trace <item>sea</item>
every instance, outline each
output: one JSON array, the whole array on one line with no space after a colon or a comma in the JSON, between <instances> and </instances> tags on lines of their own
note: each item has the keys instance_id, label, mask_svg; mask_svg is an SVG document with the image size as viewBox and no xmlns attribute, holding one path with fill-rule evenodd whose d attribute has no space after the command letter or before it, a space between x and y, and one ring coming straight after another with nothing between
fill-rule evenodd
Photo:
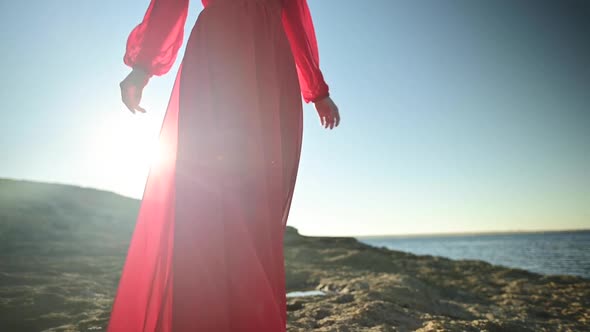
<instances>
[{"instance_id":1,"label":"sea","mask_svg":"<svg viewBox=\"0 0 590 332\"><path fill-rule=\"evenodd\" d=\"M590 230L586 231L574 231L552 232L482 234L411 236L384 236L356 237L359 241L373 246L408 252L413 254L439 256L455 259L473 259L513 268L518 268L546 275L572 275L584 277L590 279Z\"/></svg>"}]
</instances>

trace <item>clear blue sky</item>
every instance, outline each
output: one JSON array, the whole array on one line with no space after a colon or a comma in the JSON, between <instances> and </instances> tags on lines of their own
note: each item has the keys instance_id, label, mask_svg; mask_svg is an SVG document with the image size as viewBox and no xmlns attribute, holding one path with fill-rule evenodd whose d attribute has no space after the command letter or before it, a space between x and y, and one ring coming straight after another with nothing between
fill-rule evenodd
<instances>
[{"instance_id":1,"label":"clear blue sky","mask_svg":"<svg viewBox=\"0 0 590 332\"><path fill-rule=\"evenodd\" d=\"M299 228L303 234L345 235L590 228L590 23L584 22L590 11L583 1L413 1L373 0L369 1L309 0L320 45L321 65L343 117L339 130L325 131L319 125L313 109L306 105L303 155L289 224ZM148 158L157 136L178 63L168 75L153 80L145 91L144 104L150 114L136 118L123 109L117 84L129 71L121 62L128 33L142 19L148 0L110 0L96 1L63 0L57 1L0 1L0 27L2 78L0 85L0 177L58 182L109 190L140 198L148 170ZM202 5L193 0L186 30L186 39Z\"/></svg>"}]
</instances>

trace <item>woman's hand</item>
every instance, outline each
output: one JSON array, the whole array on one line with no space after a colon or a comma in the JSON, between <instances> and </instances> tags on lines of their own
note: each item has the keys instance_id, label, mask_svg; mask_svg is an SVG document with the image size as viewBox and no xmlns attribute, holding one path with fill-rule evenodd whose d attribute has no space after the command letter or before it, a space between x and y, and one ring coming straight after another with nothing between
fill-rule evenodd
<instances>
[{"instance_id":1,"label":"woman's hand","mask_svg":"<svg viewBox=\"0 0 590 332\"><path fill-rule=\"evenodd\" d=\"M327 128L333 129L333 128L338 126L340 122L340 117L338 108L329 96L315 102L314 103L317 111L320 118L321 125Z\"/></svg>"},{"instance_id":2,"label":"woman's hand","mask_svg":"<svg viewBox=\"0 0 590 332\"><path fill-rule=\"evenodd\" d=\"M150 76L148 73L138 68L134 68L132 71L120 84L122 101L126 106L134 115L136 111L143 113L147 112L139 104L141 100L143 89L147 84L149 80Z\"/></svg>"}]
</instances>

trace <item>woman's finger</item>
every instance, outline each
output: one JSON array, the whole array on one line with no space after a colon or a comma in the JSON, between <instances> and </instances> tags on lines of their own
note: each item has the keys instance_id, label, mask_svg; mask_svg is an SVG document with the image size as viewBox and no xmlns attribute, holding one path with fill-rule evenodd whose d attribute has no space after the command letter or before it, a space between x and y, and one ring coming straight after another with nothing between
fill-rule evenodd
<instances>
[{"instance_id":1,"label":"woman's finger","mask_svg":"<svg viewBox=\"0 0 590 332\"><path fill-rule=\"evenodd\" d=\"M331 116L330 130L331 129L333 129L335 125L336 120L335 115L336 117L336 111L335 113L332 109Z\"/></svg>"},{"instance_id":2,"label":"woman's finger","mask_svg":"<svg viewBox=\"0 0 590 332\"><path fill-rule=\"evenodd\" d=\"M121 97L122 101L127 108L131 113L135 114L135 112L134 107L133 107L129 97L128 90L124 81L120 83L120 85Z\"/></svg>"},{"instance_id":3,"label":"woman's finger","mask_svg":"<svg viewBox=\"0 0 590 332\"><path fill-rule=\"evenodd\" d=\"M133 108L127 100L123 99L123 102L128 109L131 113L135 114L135 110Z\"/></svg>"}]
</instances>

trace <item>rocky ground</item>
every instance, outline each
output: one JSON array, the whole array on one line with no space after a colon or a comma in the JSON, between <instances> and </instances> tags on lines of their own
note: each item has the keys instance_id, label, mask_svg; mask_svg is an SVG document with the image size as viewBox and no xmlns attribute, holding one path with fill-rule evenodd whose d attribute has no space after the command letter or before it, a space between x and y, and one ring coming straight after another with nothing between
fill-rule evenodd
<instances>
[{"instance_id":1,"label":"rocky ground","mask_svg":"<svg viewBox=\"0 0 590 332\"><path fill-rule=\"evenodd\" d=\"M321 238L300 236L290 227L286 240L287 291L320 290L326 295L288 298L288 332L323 331L343 332L362 331L532 331L590 331L590 281L579 277L561 276L543 276L524 271L500 267L477 261L456 261L430 256L419 256L367 246L351 238ZM0 313L2 331L105 331L122 257L85 256L57 263L55 258L32 257L3 259L0 277Z\"/></svg>"},{"instance_id":2,"label":"rocky ground","mask_svg":"<svg viewBox=\"0 0 590 332\"><path fill-rule=\"evenodd\" d=\"M563 276L544 276L524 271L495 266L479 261L457 261L431 256L417 256L401 252L367 246L351 238L319 238L298 236L292 228L286 240L286 260L289 273L288 284L289 289L316 289L324 291L327 295L295 298L288 299L289 331L422 331L590 331L590 281L579 277Z\"/></svg>"},{"instance_id":3,"label":"rocky ground","mask_svg":"<svg viewBox=\"0 0 590 332\"><path fill-rule=\"evenodd\" d=\"M343 332L354 331L590 331L590 280L569 276L545 276L518 270L495 266L479 261L457 261L431 256L419 256L365 245L352 238L307 237L299 235L295 229L288 228L285 240L285 251L288 291L321 290L325 295L288 298L288 332L321 331ZM0 179L0 332L75 331L105 331L112 303L139 202L118 195L83 188Z\"/></svg>"}]
</instances>

